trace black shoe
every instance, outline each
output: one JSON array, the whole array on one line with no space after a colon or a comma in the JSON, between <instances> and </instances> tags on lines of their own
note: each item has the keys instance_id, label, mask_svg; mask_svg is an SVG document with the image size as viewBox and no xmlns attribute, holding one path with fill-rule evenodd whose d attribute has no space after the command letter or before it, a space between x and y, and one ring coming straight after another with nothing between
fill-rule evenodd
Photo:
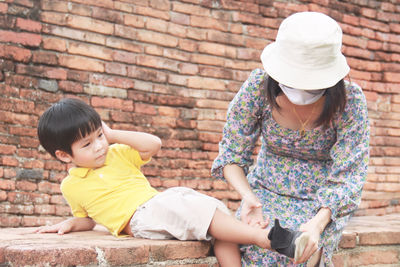
<instances>
[{"instance_id":1,"label":"black shoe","mask_svg":"<svg viewBox=\"0 0 400 267\"><path fill-rule=\"evenodd\" d=\"M270 231L268 235L268 239L271 240L271 248L284 255L290 258L294 258L297 261L303 253L305 247L308 242L309 238L309 234L304 232L296 231L286 228L282 228L279 223L279 219L275 219L275 224Z\"/></svg>"}]
</instances>

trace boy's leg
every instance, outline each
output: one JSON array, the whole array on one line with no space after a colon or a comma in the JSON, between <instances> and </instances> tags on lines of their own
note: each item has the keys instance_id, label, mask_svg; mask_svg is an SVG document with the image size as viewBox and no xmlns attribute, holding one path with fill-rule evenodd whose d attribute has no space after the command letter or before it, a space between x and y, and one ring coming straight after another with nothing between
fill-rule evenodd
<instances>
[{"instance_id":1,"label":"boy's leg","mask_svg":"<svg viewBox=\"0 0 400 267\"><path fill-rule=\"evenodd\" d=\"M249 244L256 245L263 248L271 249L270 242L268 235L269 231L265 229L257 228L246 224L232 216L227 214L223 212L218 209L216 210L208 230L209 234L219 241L223 241L238 244Z\"/></svg>"},{"instance_id":2,"label":"boy's leg","mask_svg":"<svg viewBox=\"0 0 400 267\"><path fill-rule=\"evenodd\" d=\"M214 252L221 267L241 267L241 257L238 244L254 244L266 248L270 248L268 237L268 230L259 228L252 227L236 219L236 218L221 211L217 208L211 222L208 233L216 239L214 245Z\"/></svg>"},{"instance_id":3,"label":"boy's leg","mask_svg":"<svg viewBox=\"0 0 400 267\"><path fill-rule=\"evenodd\" d=\"M229 215L224 213L217 209L210 224L208 232L211 235L217 240L231 243L256 245L262 248L271 250L271 242L269 238L274 242L277 243L280 253L295 259L299 258L303 253L304 248L309 238L309 234L290 230L279 226L279 222L275 221L275 225L270 231L265 229L253 227L246 224ZM296 253L293 251L298 250Z\"/></svg>"},{"instance_id":4,"label":"boy's leg","mask_svg":"<svg viewBox=\"0 0 400 267\"><path fill-rule=\"evenodd\" d=\"M241 257L238 244L229 242L227 242L216 239L214 243L214 252L220 266L223 267L241 267Z\"/></svg>"}]
</instances>

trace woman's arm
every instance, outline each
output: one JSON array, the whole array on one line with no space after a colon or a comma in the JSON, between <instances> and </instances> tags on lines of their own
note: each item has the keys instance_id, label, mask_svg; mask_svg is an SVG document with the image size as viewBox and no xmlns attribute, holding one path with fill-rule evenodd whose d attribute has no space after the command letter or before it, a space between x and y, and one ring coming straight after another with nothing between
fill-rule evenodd
<instances>
[{"instance_id":1,"label":"woman's arm","mask_svg":"<svg viewBox=\"0 0 400 267\"><path fill-rule=\"evenodd\" d=\"M142 159L142 160L146 160L150 158L154 155L160 150L161 146L161 139L154 135L142 132L121 130L117 130L109 128L103 121L103 131L109 143L119 143L128 145L134 149L138 151Z\"/></svg>"},{"instance_id":2,"label":"woman's arm","mask_svg":"<svg viewBox=\"0 0 400 267\"><path fill-rule=\"evenodd\" d=\"M306 223L301 225L299 230L303 232L307 232L311 235L308 243L306 246L302 255L298 260L297 263L302 263L308 260L315 252L318 248L318 244L320 237L322 233L326 227L331 221L332 211L328 208L321 208L313 218Z\"/></svg>"},{"instance_id":3,"label":"woman's arm","mask_svg":"<svg viewBox=\"0 0 400 267\"><path fill-rule=\"evenodd\" d=\"M265 71L256 68L249 76L231 102L228 109L226 122L223 131L222 141L219 144L219 154L213 163L212 170L213 177L220 179L226 179L241 196L242 200L241 218L244 222L262 227L266 224L262 218L261 205L259 201L252 191L246 177L249 167L253 162L252 156L257 141L261 132L258 115L260 111L264 111L264 99L261 95L261 85L265 78Z\"/></svg>"},{"instance_id":4,"label":"woman's arm","mask_svg":"<svg viewBox=\"0 0 400 267\"><path fill-rule=\"evenodd\" d=\"M262 206L260 202L253 192L248 182L244 172L240 166L233 164L229 164L224 167L223 172L225 178L234 189L241 195L242 201L241 220L246 223L250 225L259 227L264 228L268 225L268 221L265 221L262 215Z\"/></svg>"}]
</instances>

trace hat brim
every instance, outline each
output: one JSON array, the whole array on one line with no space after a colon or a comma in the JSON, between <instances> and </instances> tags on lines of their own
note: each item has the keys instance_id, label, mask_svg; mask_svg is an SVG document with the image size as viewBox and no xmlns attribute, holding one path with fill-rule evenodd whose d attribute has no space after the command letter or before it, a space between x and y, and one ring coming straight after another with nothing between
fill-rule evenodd
<instances>
[{"instance_id":1,"label":"hat brim","mask_svg":"<svg viewBox=\"0 0 400 267\"><path fill-rule=\"evenodd\" d=\"M335 57L334 61L328 66L321 68L305 68L298 66L291 65L278 51L276 42L273 42L265 47L260 57L266 73L278 82L293 88L307 90L315 90L328 88L333 86L347 75L350 70L345 57L341 53Z\"/></svg>"}]
</instances>

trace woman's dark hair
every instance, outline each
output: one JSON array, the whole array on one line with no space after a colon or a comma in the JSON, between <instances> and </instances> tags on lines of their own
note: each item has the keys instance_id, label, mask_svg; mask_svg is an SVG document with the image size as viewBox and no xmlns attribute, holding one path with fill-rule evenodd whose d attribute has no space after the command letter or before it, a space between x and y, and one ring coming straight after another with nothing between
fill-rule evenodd
<instances>
[{"instance_id":1,"label":"woman's dark hair","mask_svg":"<svg viewBox=\"0 0 400 267\"><path fill-rule=\"evenodd\" d=\"M343 112L346 104L346 93L345 89L344 80L342 79L332 87L327 88L324 94L325 98L323 109L321 114L315 123L315 126L323 125L324 127L328 127L332 121L336 112ZM280 107L276 101L276 98L282 91L279 86L277 81L272 78L273 77L268 76L264 81L263 86L267 84L266 89L264 86L266 97L268 102L273 108L280 109Z\"/></svg>"},{"instance_id":2,"label":"woman's dark hair","mask_svg":"<svg viewBox=\"0 0 400 267\"><path fill-rule=\"evenodd\" d=\"M84 102L80 100L72 98L65 98L54 104L43 113L39 120L38 127L38 135L41 145L54 157L56 157L55 153L58 149L72 155L71 147L73 143L98 129L102 126L102 122L98 113L91 107Z\"/></svg>"}]
</instances>

